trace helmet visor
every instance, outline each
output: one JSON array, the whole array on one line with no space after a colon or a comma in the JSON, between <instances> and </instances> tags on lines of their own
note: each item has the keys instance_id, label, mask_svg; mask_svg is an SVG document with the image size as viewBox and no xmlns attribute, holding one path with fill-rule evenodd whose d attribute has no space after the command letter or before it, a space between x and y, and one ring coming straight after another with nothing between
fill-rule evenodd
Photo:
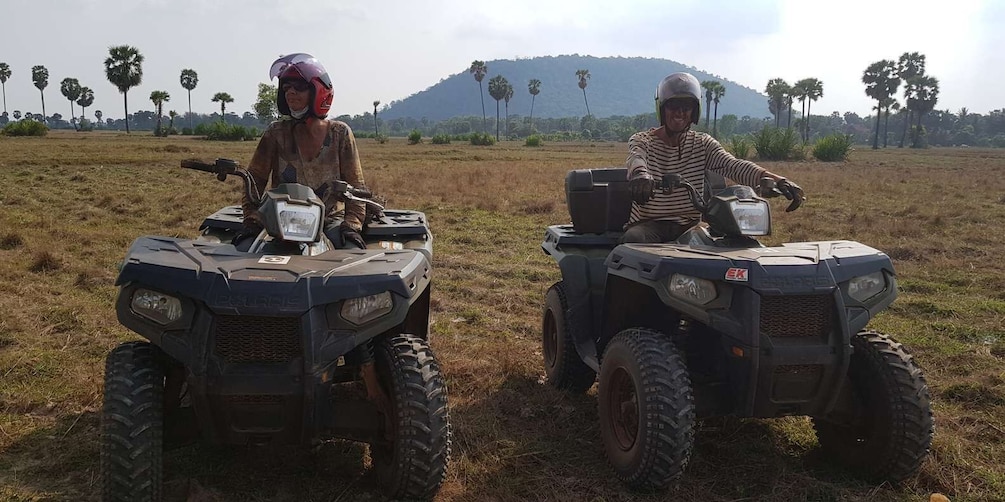
<instances>
[{"instance_id":1,"label":"helmet visor","mask_svg":"<svg viewBox=\"0 0 1005 502\"><path fill-rule=\"evenodd\" d=\"M303 53L295 53L281 57L274 62L270 69L270 80L274 78L281 77L289 71L294 70L305 80L309 82L315 78L319 79L326 87L330 89L332 85L329 75L323 66L316 58L309 54Z\"/></svg>"}]
</instances>

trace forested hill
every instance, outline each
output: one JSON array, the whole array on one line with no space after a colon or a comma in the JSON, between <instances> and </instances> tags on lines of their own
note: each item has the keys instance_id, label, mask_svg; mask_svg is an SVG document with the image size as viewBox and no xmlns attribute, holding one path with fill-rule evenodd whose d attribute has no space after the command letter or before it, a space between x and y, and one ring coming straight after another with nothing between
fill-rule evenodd
<instances>
[{"instance_id":1,"label":"forested hill","mask_svg":"<svg viewBox=\"0 0 1005 502\"><path fill-rule=\"evenodd\" d=\"M532 97L527 89L529 81L536 78L542 83L534 105L534 116L555 118L586 115L583 93L578 86L577 70L586 69L591 74L586 91L590 111L595 117L631 116L654 111L653 98L656 86L663 77L676 71L688 71L701 80L718 80L726 86L726 93L719 103L718 115L734 114L740 117L747 115L757 118L770 116L766 96L730 81L666 59L564 55L539 57L528 59L486 61L488 71L482 82L486 116L495 116L496 102L488 93L488 81L497 74L506 77L515 92L509 103L509 115L529 116ZM429 88L401 100L391 102L379 115L385 119L405 117L441 120L457 116L482 115L479 86L466 67L461 72L450 76ZM500 114L504 113L505 101L500 101Z\"/></svg>"}]
</instances>

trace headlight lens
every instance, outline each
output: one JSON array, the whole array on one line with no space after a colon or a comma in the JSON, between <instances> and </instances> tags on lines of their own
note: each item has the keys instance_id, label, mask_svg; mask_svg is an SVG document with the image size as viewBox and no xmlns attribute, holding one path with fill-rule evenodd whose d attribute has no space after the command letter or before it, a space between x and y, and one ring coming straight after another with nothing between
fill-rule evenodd
<instances>
[{"instance_id":1,"label":"headlight lens","mask_svg":"<svg viewBox=\"0 0 1005 502\"><path fill-rule=\"evenodd\" d=\"M165 325L180 319L182 315L182 309L180 300L172 296L157 292L145 289L138 289L133 292L131 303L131 309L137 314L161 325Z\"/></svg>"},{"instance_id":2,"label":"headlight lens","mask_svg":"<svg viewBox=\"0 0 1005 502\"><path fill-rule=\"evenodd\" d=\"M317 235L321 219L321 208L317 206L290 205L280 200L277 204L277 211L279 215L279 223L282 239L291 241L312 242Z\"/></svg>"},{"instance_id":3,"label":"headlight lens","mask_svg":"<svg viewBox=\"0 0 1005 502\"><path fill-rule=\"evenodd\" d=\"M848 283L848 294L854 299L863 302L877 295L886 289L886 282L882 270L869 274L852 278Z\"/></svg>"},{"instance_id":4,"label":"headlight lens","mask_svg":"<svg viewBox=\"0 0 1005 502\"><path fill-rule=\"evenodd\" d=\"M700 305L706 304L714 300L717 295L715 284L711 281L681 274L673 274L670 279L668 284L671 295L688 302Z\"/></svg>"},{"instance_id":5,"label":"headlight lens","mask_svg":"<svg viewBox=\"0 0 1005 502\"><path fill-rule=\"evenodd\" d=\"M341 315L345 320L358 325L374 320L392 311L393 303L390 292L384 292L379 294L349 299L344 302L341 309Z\"/></svg>"},{"instance_id":6,"label":"headlight lens","mask_svg":"<svg viewBox=\"0 0 1005 502\"><path fill-rule=\"evenodd\" d=\"M742 235L768 235L770 231L770 219L768 205L766 201L745 201L735 200L729 202L730 208Z\"/></svg>"}]
</instances>

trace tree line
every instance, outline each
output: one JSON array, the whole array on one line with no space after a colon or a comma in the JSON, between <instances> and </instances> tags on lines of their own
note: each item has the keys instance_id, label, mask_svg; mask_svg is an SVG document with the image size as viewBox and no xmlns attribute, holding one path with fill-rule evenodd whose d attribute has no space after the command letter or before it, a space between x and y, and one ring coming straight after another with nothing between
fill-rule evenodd
<instances>
[{"instance_id":1,"label":"tree line","mask_svg":"<svg viewBox=\"0 0 1005 502\"><path fill-rule=\"evenodd\" d=\"M881 60L867 67L862 77L866 95L875 100L874 114L864 118L852 113L813 116L812 104L823 96L823 82L816 78L805 78L791 85L781 78L770 79L765 87L768 109L773 119L729 116L718 117L718 105L725 97L725 85L713 79L701 82L705 107L705 124L696 128L721 139L757 131L766 126L782 127L783 116L786 128L797 127L804 142L833 133L849 134L856 143L872 143L873 148L887 145L899 135L899 147L909 140L911 146L940 145L1005 146L1005 110L995 110L986 115L971 113L965 107L956 112L935 109L939 92L939 80L926 73L924 54L906 52L897 60ZM544 84L534 77L526 83L532 99L529 117L510 116L508 106L515 87L501 74L488 81L488 94L496 101L495 138L526 137L533 134L549 135L553 139L598 139L624 141L634 131L656 126L655 114L598 118L591 115L587 89L591 75L589 69L577 69L574 80L582 91L586 116L534 120L534 106ZM128 113L128 91L142 83L144 57L137 48L125 45L111 47L104 63L106 77L122 95L126 119L105 119L100 110L93 111L98 127L151 129L165 135L174 130L178 112L168 111L169 125L162 125L164 105L172 99L169 91L153 90L149 97L155 110ZM466 115L436 122L405 117L384 122L378 116L379 99L374 101L373 113L335 117L348 123L363 137L371 127L374 136L387 135L404 136L415 130L424 135L488 132L488 119L485 108L483 80L489 70L484 61L473 61L468 70L478 85L481 102L481 120ZM184 116L189 133L198 124L216 120L248 127L266 124L279 117L275 103L277 86L261 82L253 111L238 115L227 112L227 106L235 100L226 92L215 93L210 101L220 104L220 114L194 114L191 110L191 94L199 82L196 70L182 69L178 82L187 93L188 111ZM33 83L40 93L41 115L13 110L13 120L28 119L43 121L53 128L94 126L86 117L86 110L94 101L94 91L71 76L61 80L60 93L70 102L71 120L66 122L60 114L46 115L44 94L49 82L49 71L38 64L30 71ZM0 126L9 122L5 85L13 74L8 64L0 61L0 83L3 87L3 111ZM799 102L802 109L793 113L793 104ZM77 122L75 104L79 106L81 120Z\"/></svg>"}]
</instances>

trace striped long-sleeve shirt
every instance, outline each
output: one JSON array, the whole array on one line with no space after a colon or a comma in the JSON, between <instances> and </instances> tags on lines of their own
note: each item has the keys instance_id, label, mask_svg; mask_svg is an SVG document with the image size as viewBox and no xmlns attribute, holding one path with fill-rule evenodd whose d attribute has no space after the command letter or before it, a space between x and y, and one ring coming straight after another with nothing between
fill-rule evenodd
<instances>
[{"instance_id":1,"label":"striped long-sleeve shirt","mask_svg":"<svg viewBox=\"0 0 1005 502\"><path fill-rule=\"evenodd\" d=\"M679 173L684 180L689 182L702 194L704 187L704 169L716 172L741 184L756 187L766 171L754 163L736 158L725 150L715 139L704 133L689 131L681 138L680 147L672 147L657 136L656 128L634 134L629 141L629 155L626 162L629 180L648 172L658 182L664 174ZM668 194L657 191L647 203L640 205L633 202L627 227L644 220L668 220L687 225L700 219L700 213L694 208L686 190L678 189Z\"/></svg>"}]
</instances>

